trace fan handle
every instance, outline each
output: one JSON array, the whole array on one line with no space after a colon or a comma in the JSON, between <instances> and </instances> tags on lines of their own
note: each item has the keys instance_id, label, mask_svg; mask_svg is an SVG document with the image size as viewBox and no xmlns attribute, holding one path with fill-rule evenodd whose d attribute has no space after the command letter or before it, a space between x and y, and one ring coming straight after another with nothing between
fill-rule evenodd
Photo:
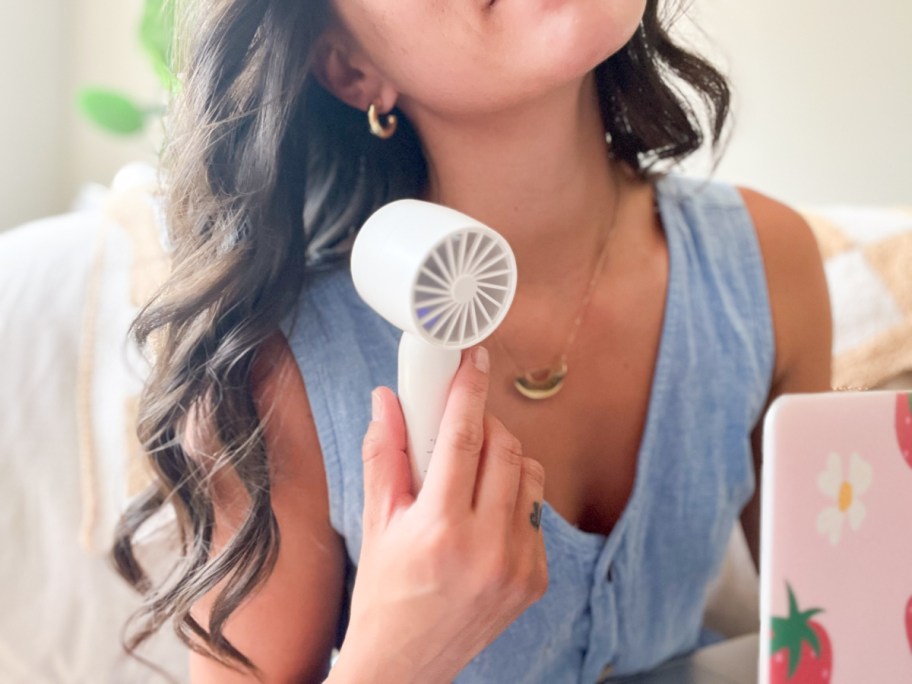
<instances>
[{"instance_id":1,"label":"fan handle","mask_svg":"<svg viewBox=\"0 0 912 684\"><path fill-rule=\"evenodd\" d=\"M407 431L407 450L411 468L413 493L418 491L426 476L444 411L451 383L459 366L461 355L460 349L446 349L429 343L406 331L400 338L398 362L398 393Z\"/></svg>"}]
</instances>

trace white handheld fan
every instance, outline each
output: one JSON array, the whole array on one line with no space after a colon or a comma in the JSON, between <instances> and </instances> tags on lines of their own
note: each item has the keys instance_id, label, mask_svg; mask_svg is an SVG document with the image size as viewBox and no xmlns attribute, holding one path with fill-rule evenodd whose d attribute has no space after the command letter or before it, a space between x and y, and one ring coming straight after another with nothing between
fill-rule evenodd
<instances>
[{"instance_id":1,"label":"white handheld fan","mask_svg":"<svg viewBox=\"0 0 912 684\"><path fill-rule=\"evenodd\" d=\"M460 362L461 350L477 344L493 332L506 315L516 290L516 261L507 241L498 233L463 214L441 205L415 200L397 200L380 208L364 223L352 247L351 266L355 289L365 302L402 332L398 360L398 391L406 425L414 491L418 491L428 469L450 385Z\"/></svg>"}]
</instances>

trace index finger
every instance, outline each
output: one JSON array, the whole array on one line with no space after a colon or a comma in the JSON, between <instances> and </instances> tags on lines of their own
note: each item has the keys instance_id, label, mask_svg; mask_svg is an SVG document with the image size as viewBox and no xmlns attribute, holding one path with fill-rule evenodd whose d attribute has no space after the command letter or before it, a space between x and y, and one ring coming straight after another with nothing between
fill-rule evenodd
<instances>
[{"instance_id":1,"label":"index finger","mask_svg":"<svg viewBox=\"0 0 912 684\"><path fill-rule=\"evenodd\" d=\"M489 358L487 350L482 347L476 347L463 353L461 363L453 380L425 481L419 494L419 499L430 499L435 507L453 509L471 508L478 471L480 455L484 439L484 415L489 383Z\"/></svg>"}]
</instances>

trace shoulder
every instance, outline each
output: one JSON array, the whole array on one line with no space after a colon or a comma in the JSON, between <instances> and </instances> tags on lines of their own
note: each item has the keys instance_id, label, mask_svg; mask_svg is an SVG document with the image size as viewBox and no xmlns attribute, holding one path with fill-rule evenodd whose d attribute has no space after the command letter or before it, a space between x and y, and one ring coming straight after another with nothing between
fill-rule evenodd
<instances>
[{"instance_id":1,"label":"shoulder","mask_svg":"<svg viewBox=\"0 0 912 684\"><path fill-rule=\"evenodd\" d=\"M251 391L263 429L273 477L282 482L295 481L311 489L309 500L321 518L328 520L328 496L326 490L322 454L306 387L296 359L284 335L276 331L258 349L251 373Z\"/></svg>"},{"instance_id":2,"label":"shoulder","mask_svg":"<svg viewBox=\"0 0 912 684\"><path fill-rule=\"evenodd\" d=\"M262 435L268 456L270 502L280 539L276 561L265 580L232 612L224 630L231 643L255 663L266 680L274 681L322 681L336 637L345 595L345 547L330 523L324 469L304 383L284 337L277 331L258 348L250 376L250 391L263 427ZM217 468L212 474L212 493L215 517L212 544L214 553L225 547L249 516L247 484L243 479L251 464L239 464L239 468ZM216 661L194 653L190 655L193 680L203 682L247 681ZM216 593L211 591L194 606L194 616L207 627Z\"/></svg>"},{"instance_id":3,"label":"shoulder","mask_svg":"<svg viewBox=\"0 0 912 684\"><path fill-rule=\"evenodd\" d=\"M251 370L249 383L250 393L261 426L267 454L273 504L290 507L303 516L297 518L299 525L305 522L313 528L322 528L328 539L335 534L329 526L328 499L322 453L316 431L306 388L294 357L283 335L275 331L257 350ZM188 414L183 430L185 449L212 470L212 492L227 539L246 518L249 499L239 473L233 469L217 467L217 456L222 447L214 431L207 409L197 407Z\"/></svg>"},{"instance_id":4,"label":"shoulder","mask_svg":"<svg viewBox=\"0 0 912 684\"><path fill-rule=\"evenodd\" d=\"M804 268L820 263L820 257L815 238L806 220L794 209L772 198L751 189L739 187L737 189L754 223L763 253L765 259L773 259L778 265L796 267L800 273Z\"/></svg>"},{"instance_id":5,"label":"shoulder","mask_svg":"<svg viewBox=\"0 0 912 684\"><path fill-rule=\"evenodd\" d=\"M306 393L303 383L295 382L300 378L294 356L284 336L277 330L263 342L257 350L251 372L251 390L259 405L272 405L281 394L281 390L292 390L291 399L301 402L306 402Z\"/></svg>"},{"instance_id":6,"label":"shoulder","mask_svg":"<svg viewBox=\"0 0 912 684\"><path fill-rule=\"evenodd\" d=\"M813 391L828 389L832 332L829 299L823 265L815 237L806 220L796 210L751 189L737 188L754 225L764 265L776 343L776 358L774 388L783 391Z\"/></svg>"}]
</instances>

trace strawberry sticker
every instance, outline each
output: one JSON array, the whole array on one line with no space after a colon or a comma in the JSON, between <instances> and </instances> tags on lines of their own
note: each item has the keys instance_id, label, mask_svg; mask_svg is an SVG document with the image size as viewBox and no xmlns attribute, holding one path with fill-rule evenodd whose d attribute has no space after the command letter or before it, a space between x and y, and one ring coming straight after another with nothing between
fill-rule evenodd
<instances>
[{"instance_id":1,"label":"strawberry sticker","mask_svg":"<svg viewBox=\"0 0 912 684\"><path fill-rule=\"evenodd\" d=\"M824 684L830 682L832 674L832 648L828 634L822 625L811 618L823 610L817 608L801 611L791 587L787 584L789 611L788 617L772 617L772 630L770 680L770 684Z\"/></svg>"},{"instance_id":2,"label":"strawberry sticker","mask_svg":"<svg viewBox=\"0 0 912 684\"><path fill-rule=\"evenodd\" d=\"M898 394L896 398L895 423L896 432L899 445L901 452L907 464L912 468L912 393L907 394Z\"/></svg>"}]
</instances>

